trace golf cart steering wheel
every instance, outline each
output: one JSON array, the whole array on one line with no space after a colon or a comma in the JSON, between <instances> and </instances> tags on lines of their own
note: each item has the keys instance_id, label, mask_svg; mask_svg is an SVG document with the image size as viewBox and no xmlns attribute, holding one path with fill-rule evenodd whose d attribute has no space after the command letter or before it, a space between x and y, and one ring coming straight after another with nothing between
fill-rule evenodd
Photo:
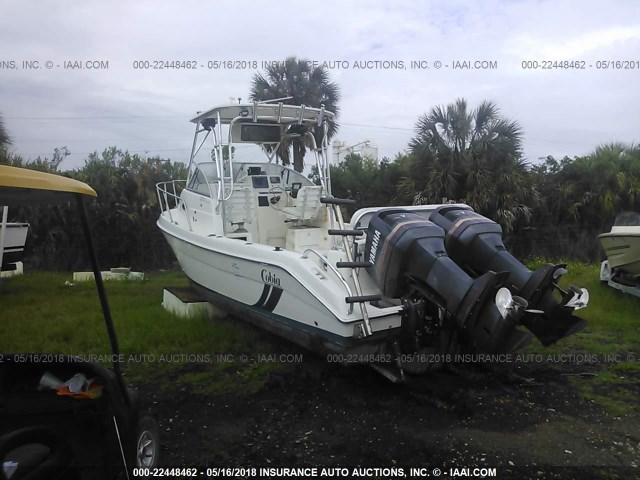
<instances>
[{"instance_id":1,"label":"golf cart steering wheel","mask_svg":"<svg viewBox=\"0 0 640 480\"><path fill-rule=\"evenodd\" d=\"M279 186L272 186L268 193L268 198L270 206L276 210L280 210L285 207L288 203L289 199L289 195L287 191L283 188ZM283 198L284 195L284 202L281 207L279 207Z\"/></svg>"},{"instance_id":2,"label":"golf cart steering wheel","mask_svg":"<svg viewBox=\"0 0 640 480\"><path fill-rule=\"evenodd\" d=\"M51 429L43 427L27 427L10 432L0 438L0 480L35 480L55 478L74 478L66 468L71 464L72 456L71 449L68 443ZM12 473L5 473L8 465L11 469L12 453L30 448L26 454L32 457L24 460L24 451L20 463L15 466L15 471L7 470Z\"/></svg>"}]
</instances>

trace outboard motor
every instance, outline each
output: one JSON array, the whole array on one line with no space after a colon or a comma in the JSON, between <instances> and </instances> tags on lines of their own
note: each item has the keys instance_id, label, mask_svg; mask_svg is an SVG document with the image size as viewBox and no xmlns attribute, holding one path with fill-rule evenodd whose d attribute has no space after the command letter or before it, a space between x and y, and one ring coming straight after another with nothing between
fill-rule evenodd
<instances>
[{"instance_id":1,"label":"outboard motor","mask_svg":"<svg viewBox=\"0 0 640 480\"><path fill-rule=\"evenodd\" d=\"M444 206L439 208L430 216L430 220L444 229L446 233L445 245L447 252L453 260L475 276L491 271L503 271L510 272L505 284L513 293L527 300L529 309L525 311L521 322L546 346L562 338L582 330L586 324L585 320L572 314L574 310L585 307L588 302L588 293L586 289L581 289L571 286L568 292L561 291L557 284L558 278L566 272L566 265L556 265L548 264L533 272L527 268L507 251L502 240L502 229L497 223L473 211L470 207L452 206ZM554 288L562 292L562 300L558 301L553 294Z\"/></svg>"},{"instance_id":2,"label":"outboard motor","mask_svg":"<svg viewBox=\"0 0 640 480\"><path fill-rule=\"evenodd\" d=\"M516 328L522 310L517 308L517 298L500 311L496 304L496 294L509 273L488 272L474 280L465 271L449 258L445 249L445 233L443 229L418 214L400 209L391 209L378 212L369 222L364 259L372 265L367 270L385 296L401 299L413 291L419 291L425 300L433 302L449 314L454 322L456 330L470 341L477 351L492 353L508 353L524 346L530 341L531 335ZM503 294L511 296L507 289L501 289Z\"/></svg>"}]
</instances>

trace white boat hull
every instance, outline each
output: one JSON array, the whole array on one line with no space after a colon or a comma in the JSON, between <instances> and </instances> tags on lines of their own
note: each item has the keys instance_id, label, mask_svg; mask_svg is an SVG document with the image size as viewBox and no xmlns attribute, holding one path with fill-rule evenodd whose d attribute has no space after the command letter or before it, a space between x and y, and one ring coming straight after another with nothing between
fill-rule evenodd
<instances>
[{"instance_id":1,"label":"white boat hull","mask_svg":"<svg viewBox=\"0 0 640 480\"><path fill-rule=\"evenodd\" d=\"M606 233L598 236L601 245L604 250L608 260L610 268L613 270L619 269L633 276L640 276L640 233L636 234L628 233Z\"/></svg>"},{"instance_id":2,"label":"white boat hull","mask_svg":"<svg viewBox=\"0 0 640 480\"><path fill-rule=\"evenodd\" d=\"M378 351L386 338L401 326L400 307L385 308L371 314L371 324L374 334L363 341L353 334L360 331L361 315L356 308L351 314L345 300L346 293L329 281L312 258L305 259L298 253L221 237L206 239L199 235L190 234L161 217L158 224L176 256L180 265L195 289L212 303L217 304L234 313L241 318L317 352L327 352L353 350Z\"/></svg>"}]
</instances>

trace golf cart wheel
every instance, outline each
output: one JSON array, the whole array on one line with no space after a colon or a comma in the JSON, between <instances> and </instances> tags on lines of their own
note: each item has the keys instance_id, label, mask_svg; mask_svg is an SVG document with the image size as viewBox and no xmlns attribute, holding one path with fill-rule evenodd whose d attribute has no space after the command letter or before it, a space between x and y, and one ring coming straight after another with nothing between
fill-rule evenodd
<instances>
[{"instance_id":1,"label":"golf cart wheel","mask_svg":"<svg viewBox=\"0 0 640 480\"><path fill-rule=\"evenodd\" d=\"M156 421L151 416L145 415L138 420L136 431L136 466L150 468L159 465L160 446L159 439L159 428Z\"/></svg>"}]
</instances>

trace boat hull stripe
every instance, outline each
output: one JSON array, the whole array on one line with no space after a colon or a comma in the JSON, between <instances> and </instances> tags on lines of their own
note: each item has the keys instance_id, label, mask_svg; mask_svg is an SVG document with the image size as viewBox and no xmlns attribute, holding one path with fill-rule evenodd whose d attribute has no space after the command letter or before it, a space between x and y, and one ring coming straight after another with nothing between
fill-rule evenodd
<instances>
[{"instance_id":1,"label":"boat hull stripe","mask_svg":"<svg viewBox=\"0 0 640 480\"><path fill-rule=\"evenodd\" d=\"M252 305L254 306L262 308L267 300L271 291L272 287L271 285L265 284L261 295L258 301L254 304Z\"/></svg>"},{"instance_id":2,"label":"boat hull stripe","mask_svg":"<svg viewBox=\"0 0 640 480\"><path fill-rule=\"evenodd\" d=\"M283 292L282 288L273 287L269 298L263 308L272 313L279 301Z\"/></svg>"}]
</instances>

